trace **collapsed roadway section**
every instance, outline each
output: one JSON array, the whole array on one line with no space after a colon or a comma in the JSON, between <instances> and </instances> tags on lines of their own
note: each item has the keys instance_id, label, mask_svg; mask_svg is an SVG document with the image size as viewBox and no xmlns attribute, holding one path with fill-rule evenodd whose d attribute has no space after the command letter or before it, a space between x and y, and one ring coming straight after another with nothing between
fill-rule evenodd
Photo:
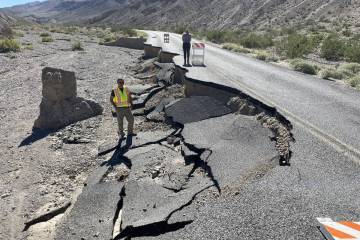
<instances>
[{"instance_id":1,"label":"collapsed roadway section","mask_svg":"<svg viewBox=\"0 0 360 240\"><path fill-rule=\"evenodd\" d=\"M135 94L135 116L144 118L146 122L155 126L151 132L139 132L137 137L127 139L118 143L109 142L99 146L99 156L107 158L102 165L89 176L83 190L72 207L65 215L57 227L55 239L128 239L134 237L164 236L170 232L175 232L193 223L196 218L196 211L207 199L215 201L223 194L238 194L239 190L246 182L264 175L271 169L279 165L288 165L290 160L291 125L285 118L279 117L274 109L269 108L241 93L214 85L208 86L188 79L184 81L173 63L159 63L154 59L144 60L139 69L134 69L134 76L144 81L143 85L129 86ZM221 95L221 99L212 95Z\"/></svg>"}]
</instances>

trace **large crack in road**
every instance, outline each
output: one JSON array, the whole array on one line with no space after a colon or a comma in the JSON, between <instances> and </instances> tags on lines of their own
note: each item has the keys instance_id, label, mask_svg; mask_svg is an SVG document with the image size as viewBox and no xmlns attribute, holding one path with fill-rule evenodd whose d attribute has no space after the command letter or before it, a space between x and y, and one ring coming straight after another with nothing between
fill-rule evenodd
<instances>
[{"instance_id":1,"label":"large crack in road","mask_svg":"<svg viewBox=\"0 0 360 240\"><path fill-rule=\"evenodd\" d=\"M193 213L199 207L198 196L216 201L225 190L226 194L239 192L242 186L249 180L263 176L272 168L277 165L275 159L282 163L289 163L291 155L290 146L292 139L289 125L282 123L280 119L259 109L247 99L245 101L240 95L227 102L221 102L210 96L183 96L181 86L174 84L174 68L172 64L160 64L148 59L136 72L145 79L153 78L158 73L158 87L138 87L138 96L136 102L136 115L145 120L144 125L155 126L153 131L140 132L136 137L127 139L118 143L106 143L99 147L99 156L106 156L112 153L111 157L106 161L88 177L83 190L72 209L67 212L57 226L55 239L125 239L164 236L168 233L175 232L192 224L196 217L194 213L189 214L189 208Z\"/></svg>"}]
</instances>

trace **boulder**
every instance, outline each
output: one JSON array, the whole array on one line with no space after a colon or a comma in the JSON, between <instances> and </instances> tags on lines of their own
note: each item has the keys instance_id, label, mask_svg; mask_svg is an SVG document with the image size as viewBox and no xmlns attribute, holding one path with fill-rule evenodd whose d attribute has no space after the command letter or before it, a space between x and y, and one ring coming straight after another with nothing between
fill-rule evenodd
<instances>
[{"instance_id":1,"label":"boulder","mask_svg":"<svg viewBox=\"0 0 360 240\"><path fill-rule=\"evenodd\" d=\"M103 108L95 102L91 100L86 100L77 96L76 78L75 73L54 68L47 67L42 70L42 80L43 88L42 93L43 97L40 106L40 115L34 124L34 128L37 129L51 130L60 128L76 122L102 114Z\"/></svg>"},{"instance_id":2,"label":"boulder","mask_svg":"<svg viewBox=\"0 0 360 240\"><path fill-rule=\"evenodd\" d=\"M75 73L58 69L50 68L44 68L42 74L42 81L43 87L42 92L43 98L49 101L59 102L63 101L67 99L76 98L77 94L77 89Z\"/></svg>"}]
</instances>

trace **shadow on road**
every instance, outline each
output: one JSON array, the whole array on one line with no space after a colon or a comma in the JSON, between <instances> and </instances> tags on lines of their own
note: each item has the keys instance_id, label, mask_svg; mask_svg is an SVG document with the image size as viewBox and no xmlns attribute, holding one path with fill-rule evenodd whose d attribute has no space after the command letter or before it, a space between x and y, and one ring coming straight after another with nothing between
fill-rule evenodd
<instances>
[{"instance_id":1,"label":"shadow on road","mask_svg":"<svg viewBox=\"0 0 360 240\"><path fill-rule=\"evenodd\" d=\"M126 239L134 238L139 237L156 237L163 234L171 232L174 232L185 227L193 222L192 220L189 221L179 222L171 224L168 224L166 221L147 225L134 228L135 227L126 227L119 235L114 238L115 240Z\"/></svg>"},{"instance_id":2,"label":"shadow on road","mask_svg":"<svg viewBox=\"0 0 360 240\"><path fill-rule=\"evenodd\" d=\"M37 129L33 129L32 133L22 141L18 147L20 148L21 147L33 144L33 143L46 137L51 133L55 132L53 131Z\"/></svg>"},{"instance_id":3,"label":"shadow on road","mask_svg":"<svg viewBox=\"0 0 360 240\"><path fill-rule=\"evenodd\" d=\"M107 161L102 163L101 166L107 165L108 166L114 166L122 164L126 165L130 170L132 166L131 160L124 156L124 154L130 150L132 146L133 142L133 138L132 136L128 136L124 142L124 139L120 139L118 144L115 148L107 150L107 151L104 152L110 152L115 150L115 151L112 157ZM101 153L102 156L105 153Z\"/></svg>"}]
</instances>

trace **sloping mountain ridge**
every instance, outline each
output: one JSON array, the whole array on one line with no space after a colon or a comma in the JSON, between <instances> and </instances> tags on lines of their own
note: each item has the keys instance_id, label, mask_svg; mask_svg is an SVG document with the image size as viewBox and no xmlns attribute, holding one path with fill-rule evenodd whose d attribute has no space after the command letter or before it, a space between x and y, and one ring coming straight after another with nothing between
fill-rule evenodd
<instances>
[{"instance_id":1,"label":"sloping mountain ridge","mask_svg":"<svg viewBox=\"0 0 360 240\"><path fill-rule=\"evenodd\" d=\"M8 14L7 12L3 11L0 8L0 37L3 36L7 36L11 34L11 29L10 31L9 25L15 23L16 21L16 19Z\"/></svg>"},{"instance_id":2,"label":"sloping mountain ridge","mask_svg":"<svg viewBox=\"0 0 360 240\"><path fill-rule=\"evenodd\" d=\"M8 9L15 15L27 18L34 18L43 21L71 22L88 23L109 23L133 26L156 27L174 25L190 25L194 27L208 27L220 29L227 27L234 28L238 26L261 26L288 25L294 23L301 23L309 20L331 22L336 19L342 19L352 25L356 25L360 17L360 0L260 0L256 1L250 0L50 0L48 1L35 3L13 7Z\"/></svg>"}]
</instances>

